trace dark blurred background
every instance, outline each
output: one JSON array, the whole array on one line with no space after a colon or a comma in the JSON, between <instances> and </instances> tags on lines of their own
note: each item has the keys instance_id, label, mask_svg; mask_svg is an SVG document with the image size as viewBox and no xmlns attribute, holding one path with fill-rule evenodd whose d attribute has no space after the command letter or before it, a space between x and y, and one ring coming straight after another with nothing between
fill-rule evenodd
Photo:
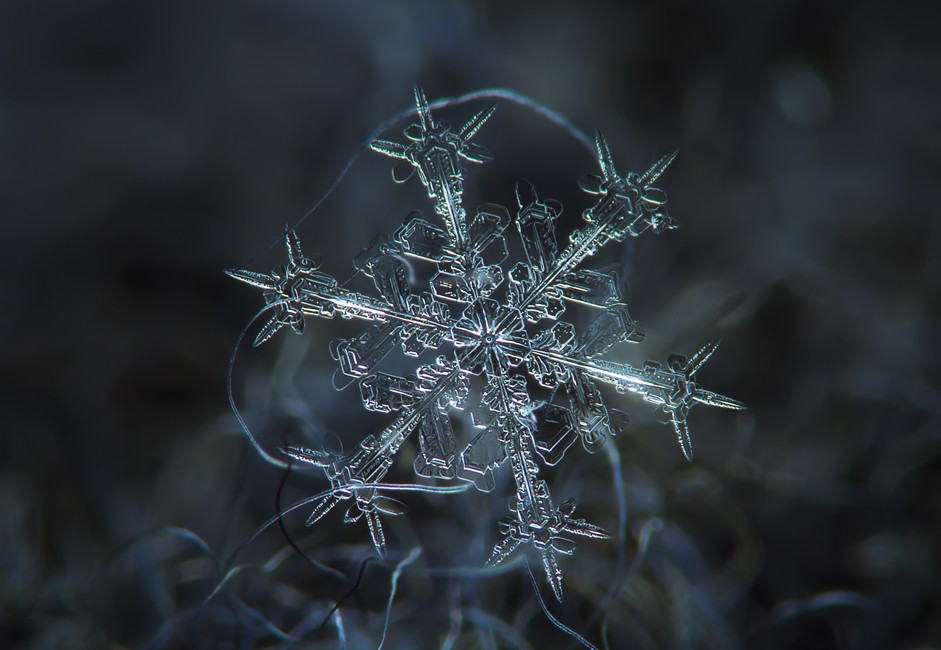
<instances>
[{"instance_id":1,"label":"dark blurred background","mask_svg":"<svg viewBox=\"0 0 941 650\"><path fill-rule=\"evenodd\" d=\"M264 621L301 635L310 647L338 647L337 618L318 630L330 607L348 593L370 551L365 526L344 526L339 512L308 530L301 512L285 517L285 527L305 551L346 575L324 574L292 551L276 526L247 546L234 563L251 564L200 610L217 581L212 555L222 562L273 513L282 472L257 460L229 410L225 389L227 364L240 329L262 304L258 293L222 275L224 268L268 269L284 260L283 245L266 246L317 202L375 126L410 105L415 81L434 99L499 85L559 111L587 133L602 128L622 171L639 170L677 146L681 153L661 182L684 228L601 257L620 266L649 339L616 357L631 362L693 350L718 335L725 341L700 378L710 387L750 404L745 414L698 410L690 418L697 458L689 465L644 404L621 400L634 419L630 433L617 439L628 517L623 541L585 542L564 564L567 600L553 614L600 647L941 648L941 450L938 329L941 321L941 50L935 13L901 2L522 2L262 2L4 2L0 11L0 414L0 647L264 647L281 643ZM402 572L385 647L569 647L574 642L542 615L524 569L476 575L492 546L505 492L496 496L406 497L411 512L390 528L390 563L367 562L361 585L340 609L349 648L378 646L393 567L419 544L425 552ZM313 442L337 432L348 450L384 421L364 414L354 389L333 393L327 341L362 330L355 322L310 322L303 338L283 333L262 349L242 349L232 383L248 419L271 450L284 440ZM563 129L505 100L477 138L498 160L469 170L466 200L509 203L519 175L565 203L570 226L588 203L574 183L596 163ZM369 152L358 158L336 191L298 230L307 252L321 252L325 270L342 279L352 272L351 258L378 231L391 231L412 208L431 212L417 184L393 186L387 160ZM551 478L556 501L577 495L583 515L615 532L618 512L608 457L574 449ZM283 506L324 488L322 478L294 475L285 483ZM441 115L459 124L485 103L443 108ZM604 631L599 608L606 590L614 590ZM410 481L408 453L393 478ZM205 541L211 554L182 534L182 528Z\"/></svg>"}]
</instances>

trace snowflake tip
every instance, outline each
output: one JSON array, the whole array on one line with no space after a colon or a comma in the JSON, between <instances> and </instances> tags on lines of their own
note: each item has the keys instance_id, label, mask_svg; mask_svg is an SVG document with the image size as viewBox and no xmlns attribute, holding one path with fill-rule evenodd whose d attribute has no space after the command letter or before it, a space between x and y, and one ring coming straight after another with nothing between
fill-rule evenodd
<instances>
[{"instance_id":1,"label":"snowflake tip","mask_svg":"<svg viewBox=\"0 0 941 650\"><path fill-rule=\"evenodd\" d=\"M404 160L407 158L406 147L400 143L384 140L372 140L369 144L370 148L379 153L395 158Z\"/></svg>"},{"instance_id":2,"label":"snowflake tip","mask_svg":"<svg viewBox=\"0 0 941 650\"><path fill-rule=\"evenodd\" d=\"M691 440L687 423L685 418L681 418L674 412L672 417L672 421L677 438L684 455L688 461L692 462L693 458L693 453Z\"/></svg>"},{"instance_id":3,"label":"snowflake tip","mask_svg":"<svg viewBox=\"0 0 941 650\"><path fill-rule=\"evenodd\" d=\"M301 248L300 240L295 231L288 226L285 226L285 235L289 264L293 266L300 265L304 265L306 261Z\"/></svg>"},{"instance_id":4,"label":"snowflake tip","mask_svg":"<svg viewBox=\"0 0 941 650\"><path fill-rule=\"evenodd\" d=\"M223 271L228 276L266 291L273 291L277 289L277 284L270 275L245 270L227 269Z\"/></svg>"},{"instance_id":5,"label":"snowflake tip","mask_svg":"<svg viewBox=\"0 0 941 650\"><path fill-rule=\"evenodd\" d=\"M385 559L386 555L386 544L385 537L380 519L376 513L370 510L365 512L365 517L372 541L378 555L381 559Z\"/></svg>"},{"instance_id":6,"label":"snowflake tip","mask_svg":"<svg viewBox=\"0 0 941 650\"><path fill-rule=\"evenodd\" d=\"M664 156L650 167L642 176L639 183L645 189L649 188L652 183L663 173L679 153L679 148Z\"/></svg>"},{"instance_id":7,"label":"snowflake tip","mask_svg":"<svg viewBox=\"0 0 941 650\"><path fill-rule=\"evenodd\" d=\"M619 180L614 164L612 155L604 137L600 130L597 130L595 140L599 158L599 162L606 181Z\"/></svg>"},{"instance_id":8,"label":"snowflake tip","mask_svg":"<svg viewBox=\"0 0 941 650\"><path fill-rule=\"evenodd\" d=\"M330 464L331 455L321 451L317 451L306 448L302 448L290 446L280 446L280 451L292 459L301 462L313 465L319 467L325 467Z\"/></svg>"},{"instance_id":9,"label":"snowflake tip","mask_svg":"<svg viewBox=\"0 0 941 650\"><path fill-rule=\"evenodd\" d=\"M692 396L695 400L706 405L721 408L732 410L747 410L748 406L740 401L709 391L700 390Z\"/></svg>"},{"instance_id":10,"label":"snowflake tip","mask_svg":"<svg viewBox=\"0 0 941 650\"><path fill-rule=\"evenodd\" d=\"M496 544L490 557L485 564L486 567L493 567L502 563L521 543L521 539L509 533L505 538Z\"/></svg>"},{"instance_id":11,"label":"snowflake tip","mask_svg":"<svg viewBox=\"0 0 941 650\"><path fill-rule=\"evenodd\" d=\"M423 131L426 131L434 127L434 123L426 96L420 84L416 83L414 89L415 99L419 117Z\"/></svg>"},{"instance_id":12,"label":"snowflake tip","mask_svg":"<svg viewBox=\"0 0 941 650\"><path fill-rule=\"evenodd\" d=\"M323 498L315 507L308 518L305 525L309 527L313 525L334 508L341 500L338 496L332 494Z\"/></svg>"},{"instance_id":13,"label":"snowflake tip","mask_svg":"<svg viewBox=\"0 0 941 650\"><path fill-rule=\"evenodd\" d=\"M495 102L479 112L467 122L460 132L461 139L465 142L473 137L480 128L490 117L493 113L496 107Z\"/></svg>"},{"instance_id":14,"label":"snowflake tip","mask_svg":"<svg viewBox=\"0 0 941 650\"><path fill-rule=\"evenodd\" d=\"M721 343L721 338L710 342L693 355L686 366L683 370L686 375L690 377L698 371L712 355Z\"/></svg>"},{"instance_id":15,"label":"snowflake tip","mask_svg":"<svg viewBox=\"0 0 941 650\"><path fill-rule=\"evenodd\" d=\"M285 323L276 315L268 321L253 341L253 347L258 347L272 338L281 328Z\"/></svg>"},{"instance_id":16,"label":"snowflake tip","mask_svg":"<svg viewBox=\"0 0 941 650\"><path fill-rule=\"evenodd\" d=\"M546 548L541 552L543 564L547 577L557 601L561 603L563 601L562 580L562 573L555 556L554 551L550 548Z\"/></svg>"}]
</instances>

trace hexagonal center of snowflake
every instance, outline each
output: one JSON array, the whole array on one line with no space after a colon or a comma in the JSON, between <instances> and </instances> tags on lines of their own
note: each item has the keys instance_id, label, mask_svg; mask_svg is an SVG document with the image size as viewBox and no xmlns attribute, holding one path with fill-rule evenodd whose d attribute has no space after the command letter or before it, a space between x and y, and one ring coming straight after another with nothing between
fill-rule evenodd
<instances>
[{"instance_id":1,"label":"hexagonal center of snowflake","mask_svg":"<svg viewBox=\"0 0 941 650\"><path fill-rule=\"evenodd\" d=\"M529 339L523 325L522 317L518 310L502 306L492 299L480 298L466 307L460 320L451 327L452 339L456 347L464 350L464 358L469 368L483 366L489 374L505 372L509 367L514 367L520 363L529 349Z\"/></svg>"}]
</instances>

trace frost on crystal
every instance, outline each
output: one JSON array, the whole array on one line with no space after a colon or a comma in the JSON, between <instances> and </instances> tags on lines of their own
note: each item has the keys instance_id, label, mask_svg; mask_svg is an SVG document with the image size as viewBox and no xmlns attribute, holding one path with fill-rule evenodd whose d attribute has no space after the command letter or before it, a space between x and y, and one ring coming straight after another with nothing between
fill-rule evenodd
<instances>
[{"instance_id":1,"label":"frost on crystal","mask_svg":"<svg viewBox=\"0 0 941 650\"><path fill-rule=\"evenodd\" d=\"M403 130L407 143L374 139L371 149L396 159L392 178L400 184L415 175L426 189L438 218L429 220L415 213L391 235L378 235L355 259L355 266L374 281L377 297L348 291L303 253L295 233L287 233L288 264L267 275L245 270L228 271L229 275L261 289L275 313L254 341L259 346L286 325L301 334L305 316L340 317L370 321L370 328L358 336L332 342L331 355L339 362L334 385L341 387L357 381L366 409L396 415L383 431L365 438L354 453L343 456L287 446L281 450L293 460L323 468L334 492L316 503L307 523L313 524L343 501L349 504L344 521L364 519L378 554L386 554L381 517L402 514L403 505L366 486L382 482L405 439L414 434L420 451L413 465L418 476L468 481L485 493L494 489L493 471L509 462L516 489L488 564L500 564L524 543L535 547L557 599L562 600L562 575L556 553L572 554L576 537L608 538L606 531L576 517L573 498L554 506L547 483L539 478L540 464L556 465L576 441L593 453L626 424L628 416L605 405L598 383L611 385L620 393L631 393L656 406L662 419L672 424L684 455L693 459L686 415L695 403L740 410L742 403L700 388L694 375L719 345L712 342L690 358L672 354L665 365L649 360L638 368L603 358L617 343L643 341L644 331L630 316L615 274L580 267L608 242L679 227L665 209L666 195L653 185L674 158L674 151L642 173L619 174L602 133L595 135L601 175L590 175L579 183L595 202L583 212L584 225L559 242L555 225L562 208L558 201L540 198L529 181L517 182L515 215L502 205L483 203L470 218L463 204L464 161L483 163L493 158L485 148L471 141L491 115L495 106L484 108L457 131L434 119L421 88L414 89L419 121ZM431 349L435 361L416 365L414 374L403 377L377 371L380 362L395 348L414 358ZM477 434L463 446L455 437L448 414L470 406ZM570 302L588 306L597 315L582 332L562 319ZM427 287L416 288L409 280L408 258L433 265L435 272ZM505 270L507 236L519 237L526 258ZM530 395L526 375L554 394L548 405ZM470 395L473 376L483 387L479 395Z\"/></svg>"}]
</instances>

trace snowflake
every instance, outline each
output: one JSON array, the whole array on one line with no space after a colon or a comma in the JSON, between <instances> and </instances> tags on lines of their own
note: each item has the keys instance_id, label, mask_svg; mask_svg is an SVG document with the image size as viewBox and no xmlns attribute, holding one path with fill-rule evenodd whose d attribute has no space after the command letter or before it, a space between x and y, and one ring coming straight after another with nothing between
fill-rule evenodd
<instances>
[{"instance_id":1,"label":"snowflake","mask_svg":"<svg viewBox=\"0 0 941 650\"><path fill-rule=\"evenodd\" d=\"M555 554L571 554L576 544L570 537L608 538L604 529L575 518L573 498L555 507L547 483L539 478L540 461L555 466L578 439L587 451L595 452L627 422L627 415L606 407L598 383L612 385L620 393L632 393L657 406L660 416L672 424L685 457L693 459L686 414L695 403L740 410L744 404L699 387L694 376L719 344L711 343L688 359L671 354L665 366L649 360L639 368L602 358L618 342L640 342L645 335L622 301L616 273L579 268L606 243L653 232L658 234L678 227L665 208L666 194L652 185L676 155L667 155L642 174L619 175L603 135L595 134L601 176L590 175L579 184L596 202L583 212L584 226L573 231L561 251L555 228L562 206L555 200L540 200L530 182L520 180L516 186L517 208L514 218L504 206L484 203L469 220L463 204L464 161L479 163L493 159L487 149L470 141L493 113L494 104L479 112L458 131L434 119L421 87L414 88L419 121L403 130L408 144L374 139L370 148L398 160L392 171L395 182L406 182L416 171L440 219L433 223L414 212L391 236L380 234L355 259L355 266L375 282L378 298L348 290L304 255L294 231L287 232L288 264L267 275L241 269L226 273L261 289L274 314L254 340L259 346L286 325L301 334L307 316L355 318L373 323L362 335L330 344L341 374L358 381L364 407L374 412L398 414L380 434L367 436L352 455L341 455L295 447L281 448L293 460L323 468L333 490L316 504L306 523L312 525L343 501L350 502L345 521L365 520L378 555L385 555L386 544L380 516L402 514L403 504L381 495L381 484L404 440L417 431L420 450L413 467L418 476L469 481L483 492L494 490L493 471L509 461L516 490L488 564L499 564L525 542L536 549L556 598L562 600L562 574ZM413 376L395 376L376 369L397 344L411 358L429 349L440 351L434 362L418 365ZM471 415L477 435L459 451L448 413L468 406L473 378L484 387ZM572 324L561 320L569 303L580 303L598 314L580 335ZM409 259L431 264L434 272L426 288L417 292L410 281ZM526 258L504 272L508 251L504 237L513 223ZM535 400L529 392L537 383L552 393L552 400ZM567 405L555 404L555 395L562 391Z\"/></svg>"}]
</instances>

